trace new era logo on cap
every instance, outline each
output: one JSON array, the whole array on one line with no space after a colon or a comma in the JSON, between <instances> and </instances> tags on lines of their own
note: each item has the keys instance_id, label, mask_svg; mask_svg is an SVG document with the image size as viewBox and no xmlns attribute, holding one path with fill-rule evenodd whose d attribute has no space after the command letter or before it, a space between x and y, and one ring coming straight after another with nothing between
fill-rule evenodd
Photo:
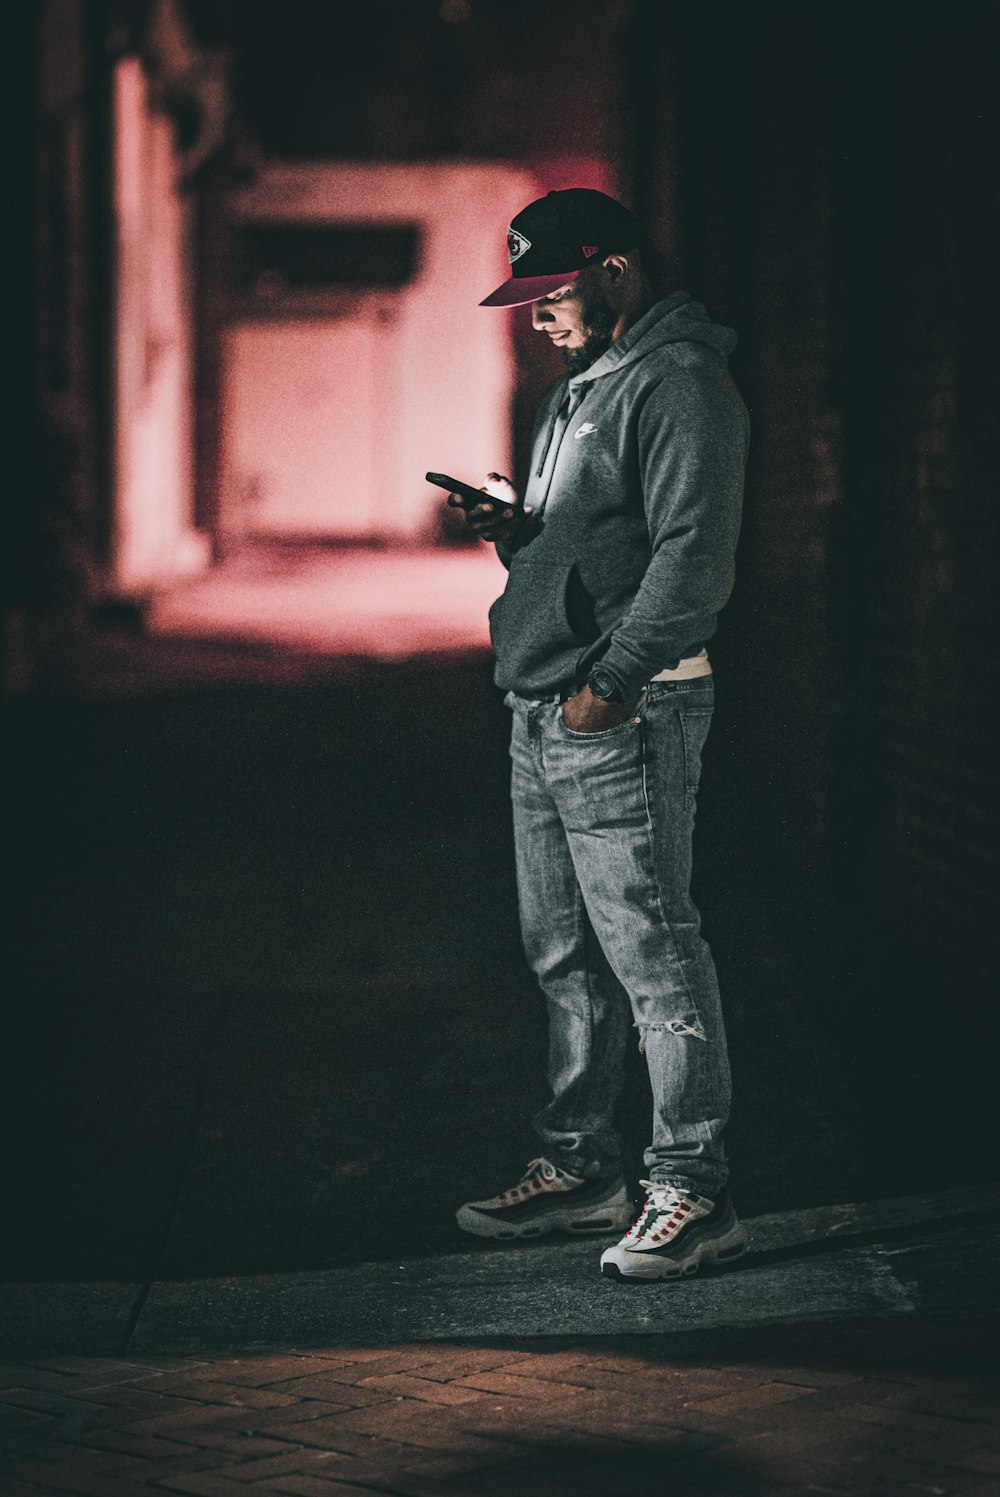
<instances>
[{"instance_id":1,"label":"new era logo on cap","mask_svg":"<svg viewBox=\"0 0 1000 1497\"><path fill-rule=\"evenodd\" d=\"M508 256L511 265L531 248L531 243L521 234L512 228L508 228L507 236Z\"/></svg>"},{"instance_id":2,"label":"new era logo on cap","mask_svg":"<svg viewBox=\"0 0 1000 1497\"><path fill-rule=\"evenodd\" d=\"M599 246L593 245L583 245L582 250L583 254L589 259L598 252Z\"/></svg>"}]
</instances>

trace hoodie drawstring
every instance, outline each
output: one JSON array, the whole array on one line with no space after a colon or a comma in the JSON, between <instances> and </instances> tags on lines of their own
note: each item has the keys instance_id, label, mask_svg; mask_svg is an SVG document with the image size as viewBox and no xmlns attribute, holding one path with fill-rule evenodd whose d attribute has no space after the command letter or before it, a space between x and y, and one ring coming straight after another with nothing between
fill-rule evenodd
<instances>
[{"instance_id":1,"label":"hoodie drawstring","mask_svg":"<svg viewBox=\"0 0 1000 1497\"><path fill-rule=\"evenodd\" d=\"M548 466L549 478L545 492L535 504L536 513L540 513L544 509L562 441L568 426L590 388L589 384L574 390L569 388L550 426L547 438L536 472L536 477L541 478Z\"/></svg>"}]
</instances>

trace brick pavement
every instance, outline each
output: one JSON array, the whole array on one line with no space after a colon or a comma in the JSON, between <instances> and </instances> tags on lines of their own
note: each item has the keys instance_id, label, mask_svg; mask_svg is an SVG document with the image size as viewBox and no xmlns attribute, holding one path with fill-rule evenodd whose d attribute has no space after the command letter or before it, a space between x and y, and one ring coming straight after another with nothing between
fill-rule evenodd
<instances>
[{"instance_id":1,"label":"brick pavement","mask_svg":"<svg viewBox=\"0 0 1000 1497\"><path fill-rule=\"evenodd\" d=\"M514 1340L301 1350L272 1354L126 1359L42 1356L0 1364L0 1490L8 1497L50 1493L105 1497L175 1493L195 1497L236 1497L263 1492L311 1497L377 1492L409 1497L532 1497L649 1492L679 1497L785 1497L808 1492L832 1497L995 1496L1000 1492L1000 1411L994 1362L999 1318L988 1311L934 1316L911 1315L671 1334Z\"/></svg>"}]
</instances>

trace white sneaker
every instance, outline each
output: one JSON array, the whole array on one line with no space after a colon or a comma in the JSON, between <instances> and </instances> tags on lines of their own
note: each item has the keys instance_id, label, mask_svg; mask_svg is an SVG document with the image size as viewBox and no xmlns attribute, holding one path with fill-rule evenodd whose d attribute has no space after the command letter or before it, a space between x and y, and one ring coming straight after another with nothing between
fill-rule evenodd
<instances>
[{"instance_id":1,"label":"white sneaker","mask_svg":"<svg viewBox=\"0 0 1000 1497\"><path fill-rule=\"evenodd\" d=\"M723 1190L715 1201L682 1190L674 1186L640 1181L648 1193L644 1209L617 1246L607 1249L601 1257L601 1272L607 1277L646 1280L677 1278L695 1273L703 1262L723 1264L741 1256L746 1248L745 1232L738 1221L727 1191Z\"/></svg>"},{"instance_id":2,"label":"white sneaker","mask_svg":"<svg viewBox=\"0 0 1000 1497\"><path fill-rule=\"evenodd\" d=\"M455 1213L458 1227L477 1236L499 1239L528 1238L559 1230L575 1233L596 1233L617 1231L629 1222L634 1209L623 1178L589 1181L570 1175L544 1158L532 1160L519 1183L493 1197L465 1204Z\"/></svg>"}]
</instances>

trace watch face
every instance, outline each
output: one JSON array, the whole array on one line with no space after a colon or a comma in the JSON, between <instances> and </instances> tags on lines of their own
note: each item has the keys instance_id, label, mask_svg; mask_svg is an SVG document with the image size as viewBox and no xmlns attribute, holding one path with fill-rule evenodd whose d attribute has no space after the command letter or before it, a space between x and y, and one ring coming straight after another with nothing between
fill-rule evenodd
<instances>
[{"instance_id":1,"label":"watch face","mask_svg":"<svg viewBox=\"0 0 1000 1497\"><path fill-rule=\"evenodd\" d=\"M592 694L605 700L612 698L616 693L616 682L606 671L594 670L589 677L589 683Z\"/></svg>"}]
</instances>

